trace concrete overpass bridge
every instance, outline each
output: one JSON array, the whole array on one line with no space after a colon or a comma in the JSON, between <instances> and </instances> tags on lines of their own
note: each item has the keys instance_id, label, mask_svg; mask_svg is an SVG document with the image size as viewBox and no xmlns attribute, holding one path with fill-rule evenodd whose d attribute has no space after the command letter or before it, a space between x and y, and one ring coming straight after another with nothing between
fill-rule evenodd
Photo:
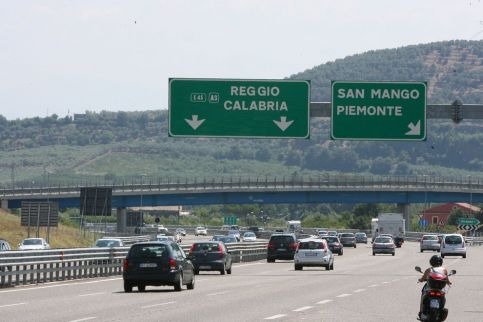
<instances>
[{"instance_id":1,"label":"concrete overpass bridge","mask_svg":"<svg viewBox=\"0 0 483 322\"><path fill-rule=\"evenodd\" d=\"M308 177L297 176L289 177L229 177L207 178L162 178L152 179L148 182L90 183L64 185L58 184L45 187L20 187L0 190L1 204L3 208L20 208L22 201L57 201L60 208L80 208L80 187L105 187L112 188L112 207L117 209L118 217L125 221L126 207L181 205L302 203L389 203L398 204L402 213L404 213L409 225L409 203L441 203L452 202L483 203L483 178L467 177L418 176L331 175Z\"/></svg>"}]
</instances>

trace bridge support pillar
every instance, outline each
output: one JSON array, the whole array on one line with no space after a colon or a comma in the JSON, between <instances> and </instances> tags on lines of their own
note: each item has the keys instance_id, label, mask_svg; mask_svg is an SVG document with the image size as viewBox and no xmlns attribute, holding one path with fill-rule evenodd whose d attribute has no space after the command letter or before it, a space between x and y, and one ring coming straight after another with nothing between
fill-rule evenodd
<instances>
[{"instance_id":1,"label":"bridge support pillar","mask_svg":"<svg viewBox=\"0 0 483 322\"><path fill-rule=\"evenodd\" d=\"M411 226L411 218L409 210L410 203L400 203L402 204L397 204L398 210L398 212L402 213L405 220L405 230L408 231L410 230Z\"/></svg>"},{"instance_id":2,"label":"bridge support pillar","mask_svg":"<svg viewBox=\"0 0 483 322\"><path fill-rule=\"evenodd\" d=\"M117 208L117 232L121 233L125 233L126 232L127 224L127 212L126 208Z\"/></svg>"},{"instance_id":3,"label":"bridge support pillar","mask_svg":"<svg viewBox=\"0 0 483 322\"><path fill-rule=\"evenodd\" d=\"M1 199L0 205L1 209L7 210L8 208L8 200L4 199Z\"/></svg>"}]
</instances>

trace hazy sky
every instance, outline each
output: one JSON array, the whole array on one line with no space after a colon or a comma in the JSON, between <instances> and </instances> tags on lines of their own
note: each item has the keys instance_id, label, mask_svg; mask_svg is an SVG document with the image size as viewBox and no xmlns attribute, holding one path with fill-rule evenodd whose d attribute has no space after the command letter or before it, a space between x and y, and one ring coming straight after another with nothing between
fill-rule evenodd
<instances>
[{"instance_id":1,"label":"hazy sky","mask_svg":"<svg viewBox=\"0 0 483 322\"><path fill-rule=\"evenodd\" d=\"M88 111L126 111L156 109L166 109L168 104L168 77L202 78L248 78L279 79L336 59L371 50L456 39L477 40L483 39L483 3L478 0L219 0L105 1L101 0L55 1L40 0L20 1L0 0L0 113L9 119L51 115L55 113L61 116Z\"/></svg>"}]
</instances>

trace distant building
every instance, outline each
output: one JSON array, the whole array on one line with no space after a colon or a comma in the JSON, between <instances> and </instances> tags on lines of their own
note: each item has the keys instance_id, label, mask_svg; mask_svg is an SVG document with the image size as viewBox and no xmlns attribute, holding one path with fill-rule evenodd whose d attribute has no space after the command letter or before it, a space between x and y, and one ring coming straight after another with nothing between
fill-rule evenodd
<instances>
[{"instance_id":1,"label":"distant building","mask_svg":"<svg viewBox=\"0 0 483 322\"><path fill-rule=\"evenodd\" d=\"M464 212L471 214L476 214L480 212L481 208L472 205L467 203L446 203L448 204L439 205L425 210L420 214L422 215L421 219L425 219L428 225L435 225L444 226L447 224L448 220L450 214L459 209L460 209Z\"/></svg>"}]
</instances>

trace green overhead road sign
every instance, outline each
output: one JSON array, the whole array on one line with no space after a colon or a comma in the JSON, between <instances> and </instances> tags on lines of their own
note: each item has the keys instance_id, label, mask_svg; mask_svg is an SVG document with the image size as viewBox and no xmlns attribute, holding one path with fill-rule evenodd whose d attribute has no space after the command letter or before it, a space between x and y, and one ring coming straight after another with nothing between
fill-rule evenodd
<instances>
[{"instance_id":1,"label":"green overhead road sign","mask_svg":"<svg viewBox=\"0 0 483 322\"><path fill-rule=\"evenodd\" d=\"M213 137L272 138L308 138L310 133L309 128L310 114L310 85L309 81L291 80L238 80L216 79L169 79L169 136L178 137Z\"/></svg>"},{"instance_id":2,"label":"green overhead road sign","mask_svg":"<svg viewBox=\"0 0 483 322\"><path fill-rule=\"evenodd\" d=\"M360 82L332 81L332 103L331 126L331 138L349 140L390 140L421 141L426 139L426 82Z\"/></svg>"},{"instance_id":3,"label":"green overhead road sign","mask_svg":"<svg viewBox=\"0 0 483 322\"><path fill-rule=\"evenodd\" d=\"M459 218L458 221L458 225L479 225L480 223L480 221L476 218Z\"/></svg>"}]
</instances>

